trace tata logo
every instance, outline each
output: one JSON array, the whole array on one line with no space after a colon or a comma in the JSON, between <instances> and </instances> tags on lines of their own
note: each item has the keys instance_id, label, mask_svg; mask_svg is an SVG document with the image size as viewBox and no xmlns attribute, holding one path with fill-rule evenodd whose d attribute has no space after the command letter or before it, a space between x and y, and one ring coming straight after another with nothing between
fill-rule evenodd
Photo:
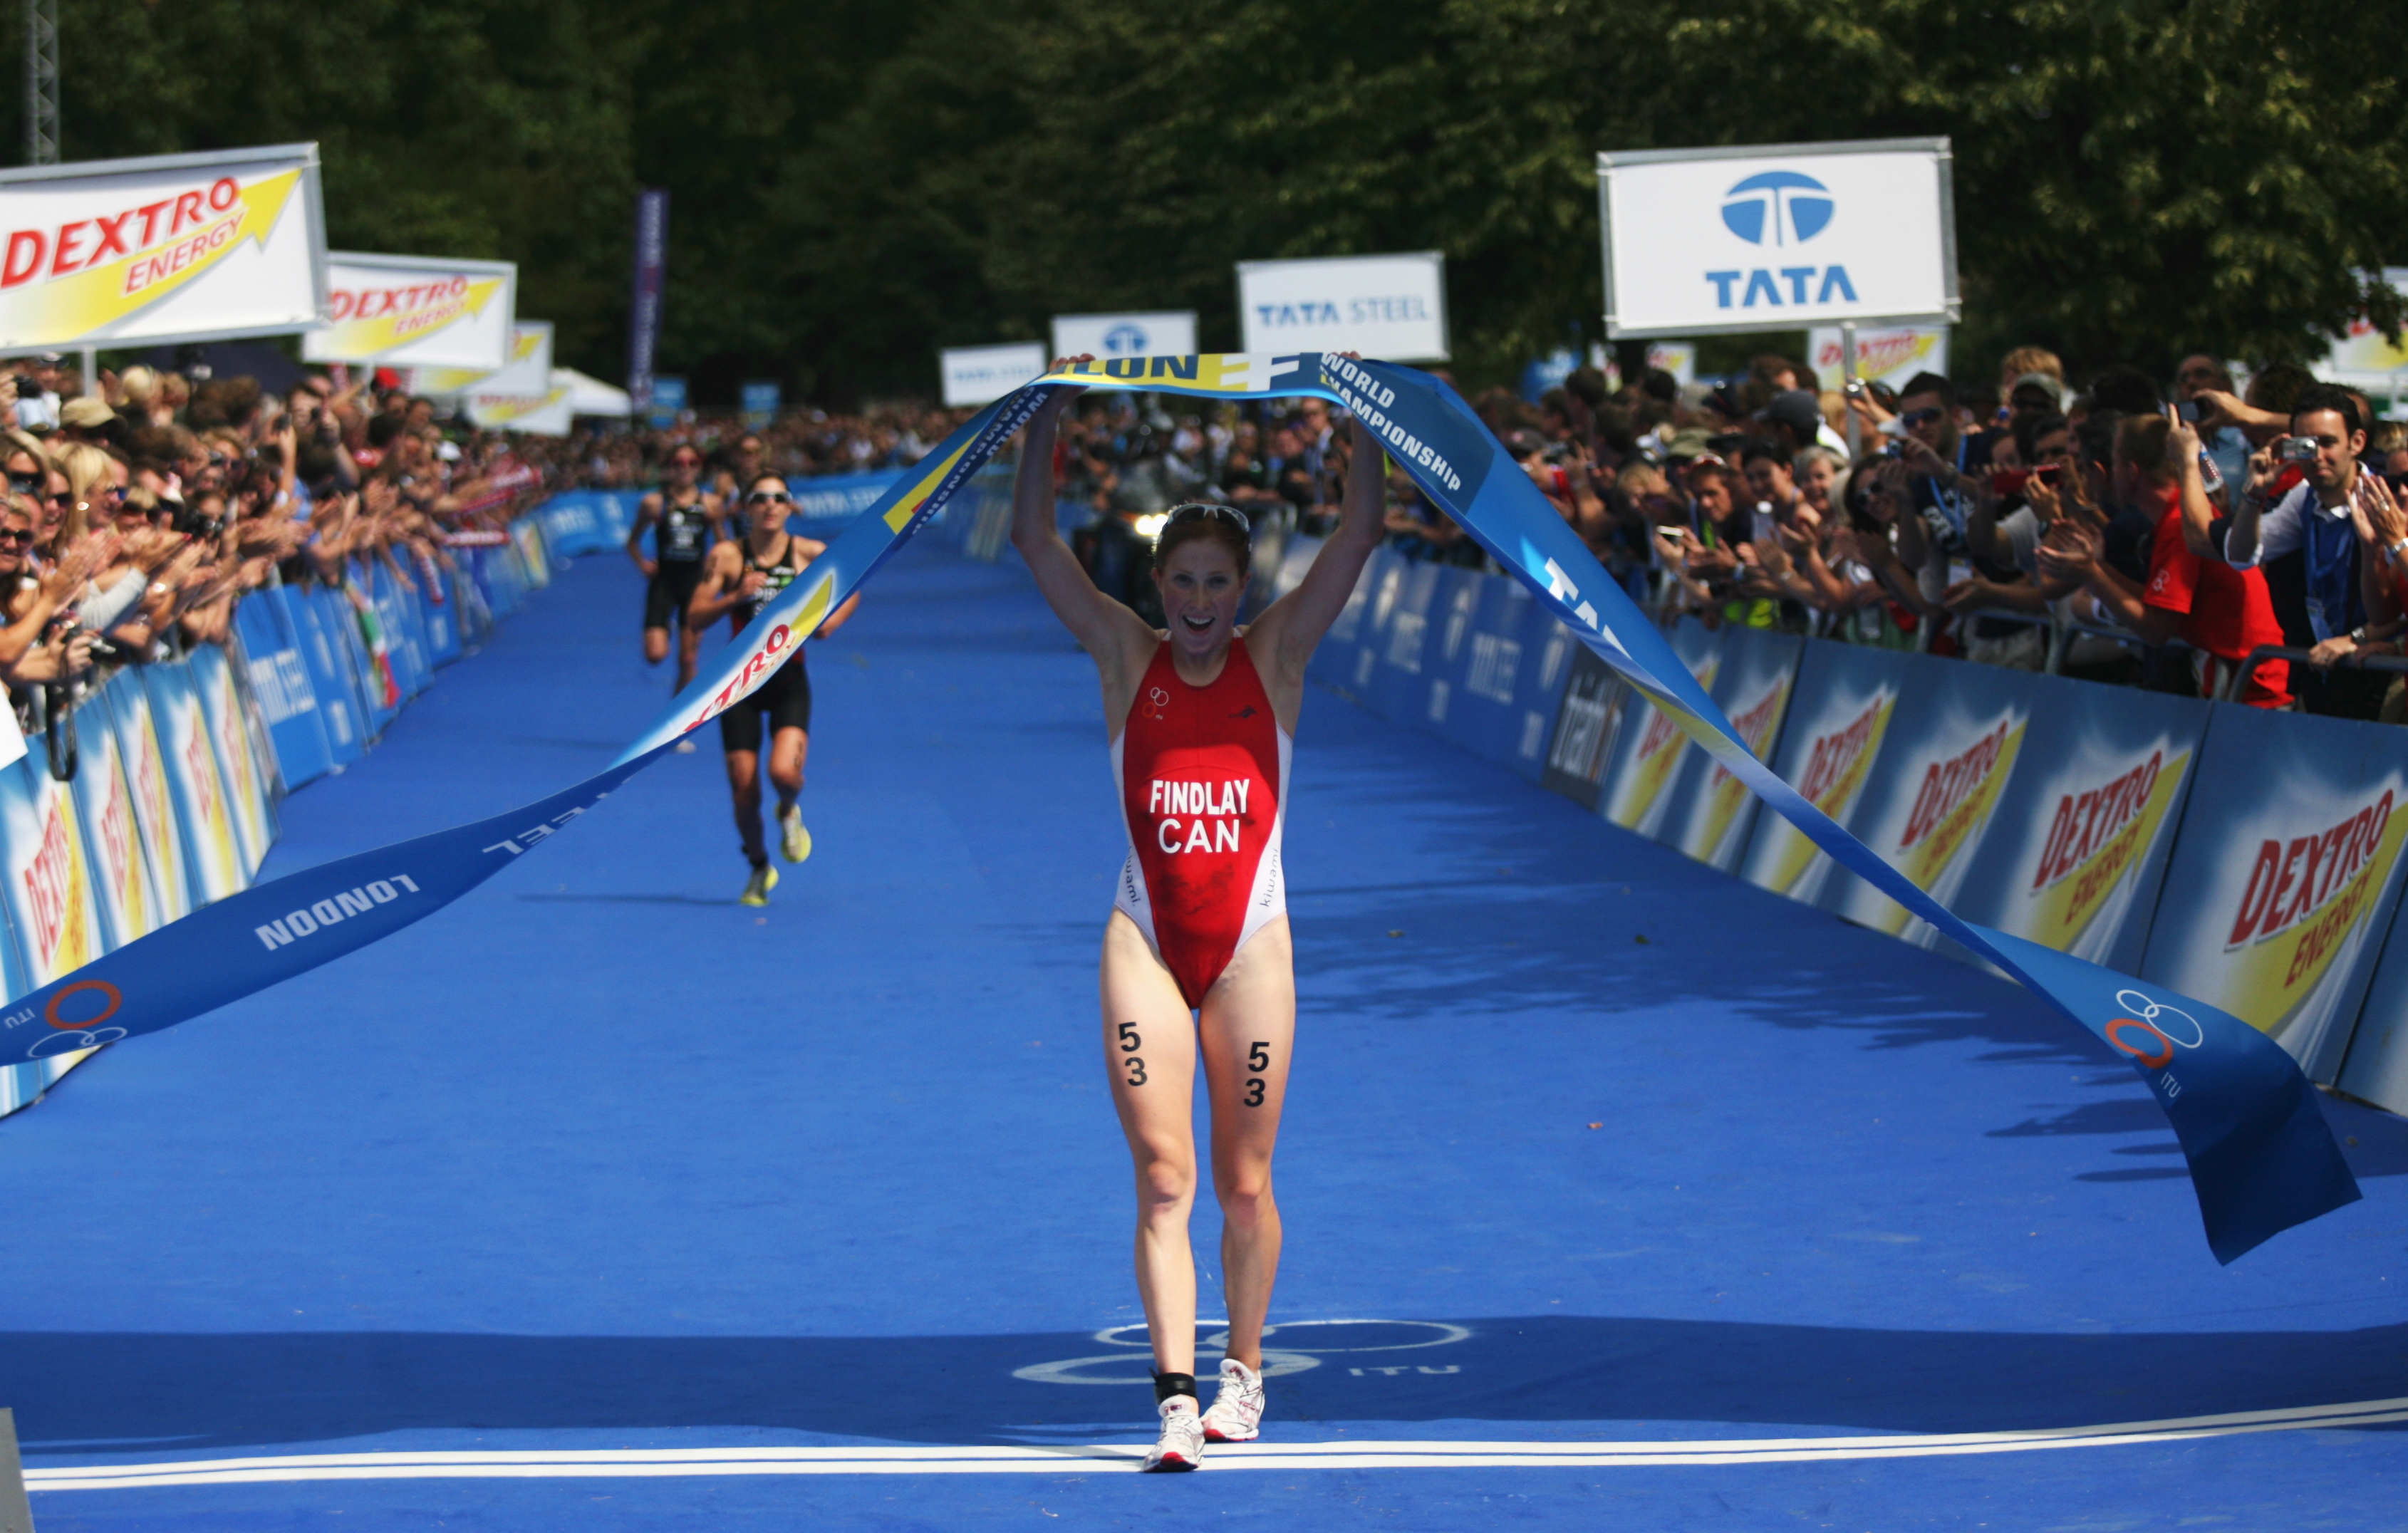
<instances>
[{"instance_id":1,"label":"tata logo","mask_svg":"<svg viewBox=\"0 0 2408 1533\"><path fill-rule=\"evenodd\" d=\"M1149 336L1143 328L1133 323L1123 322L1112 326L1104 335L1102 344L1108 353L1121 355L1145 352L1149 348Z\"/></svg>"},{"instance_id":2,"label":"tata logo","mask_svg":"<svg viewBox=\"0 0 2408 1533\"><path fill-rule=\"evenodd\" d=\"M1742 180L1730 189L1721 208L1722 221L1731 232L1751 244L1780 246L1809 241L1829 225L1836 207L1823 183L1796 171L1764 171Z\"/></svg>"},{"instance_id":3,"label":"tata logo","mask_svg":"<svg viewBox=\"0 0 2408 1533\"><path fill-rule=\"evenodd\" d=\"M1752 245L1785 248L1805 243L1827 229L1835 214L1835 203L1823 183L1798 172L1776 169L1748 177L1729 189L1720 208L1721 221L1731 233ZM1706 271L1702 278L1713 286L1718 309L1794 307L1860 301L1844 266L1835 263L1826 267L1809 264L1765 268Z\"/></svg>"}]
</instances>

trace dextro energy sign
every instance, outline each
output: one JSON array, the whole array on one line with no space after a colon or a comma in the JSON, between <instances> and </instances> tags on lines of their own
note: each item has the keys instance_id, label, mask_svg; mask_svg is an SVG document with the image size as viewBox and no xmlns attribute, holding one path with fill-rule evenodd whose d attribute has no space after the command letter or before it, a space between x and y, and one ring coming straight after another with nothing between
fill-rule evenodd
<instances>
[{"instance_id":1,"label":"dextro energy sign","mask_svg":"<svg viewBox=\"0 0 2408 1533\"><path fill-rule=\"evenodd\" d=\"M1665 790L1690 747L1691 738L1671 714L1651 701L1641 709L1643 722L1633 745L1621 763L1603 809L1604 817L1621 826L1653 836L1661 822L1667 803ZM1710 653L1691 665L1698 685L1711 694L1721 666L1721 656Z\"/></svg>"},{"instance_id":2,"label":"dextro energy sign","mask_svg":"<svg viewBox=\"0 0 2408 1533\"><path fill-rule=\"evenodd\" d=\"M2331 1081L2338 1069L2400 891L2402 840L2408 823L2408 771L2401 767L2394 731L2378 724L2219 709L2207 732L2179 838L2170 860L2141 974L2217 1005L2271 1035L2297 1058L2312 1080Z\"/></svg>"},{"instance_id":3,"label":"dextro energy sign","mask_svg":"<svg viewBox=\"0 0 2408 1533\"><path fill-rule=\"evenodd\" d=\"M107 342L188 340L301 331L318 323L324 289L324 255L314 145L222 153L79 164L0 171L0 350L22 350Z\"/></svg>"},{"instance_id":4,"label":"dextro energy sign","mask_svg":"<svg viewBox=\"0 0 2408 1533\"><path fill-rule=\"evenodd\" d=\"M1783 727L1802 648L1795 638L1750 630L1727 630L1719 638L1727 656L1716 698L1753 756L1769 762ZM1754 818L1753 797L1744 782L1720 763L1702 756L1689 764L1689 778L1681 790L1686 796L1670 812L1679 819L1678 834L1669 838L1688 855L1727 871L1737 867Z\"/></svg>"},{"instance_id":5,"label":"dextro energy sign","mask_svg":"<svg viewBox=\"0 0 2408 1533\"><path fill-rule=\"evenodd\" d=\"M509 360L515 305L514 264L343 252L329 253L328 324L304 337L305 360L473 370L480 376L498 370Z\"/></svg>"},{"instance_id":6,"label":"dextro energy sign","mask_svg":"<svg viewBox=\"0 0 2408 1533\"><path fill-rule=\"evenodd\" d=\"M2024 891L2034 910L2026 935L2065 952L2084 951L2084 938L2096 919L2131 884L2157 837L2189 761L2189 752L2159 750L2104 781L2061 794Z\"/></svg>"},{"instance_id":7,"label":"dextro energy sign","mask_svg":"<svg viewBox=\"0 0 2408 1533\"><path fill-rule=\"evenodd\" d=\"M1911 881L1946 903L1953 897L2012 772L2026 729L2026 711L2018 706L1985 715L1928 721L1919 741L1899 740L1896 772L1887 773L1881 803L1867 802L1854 829ZM1905 935L1913 919L1903 907L1859 882L1842 893L1838 909L1846 915L1896 935Z\"/></svg>"},{"instance_id":8,"label":"dextro energy sign","mask_svg":"<svg viewBox=\"0 0 2408 1533\"><path fill-rule=\"evenodd\" d=\"M1789 724L1773 767L1812 803L1841 824L1848 824L1882 751L1899 695L1880 652L1845 646L1810 645L1798 682ZM1760 816L1742 867L1751 882L1797 899L1816 902L1833 863L1815 844L1783 818Z\"/></svg>"}]
</instances>

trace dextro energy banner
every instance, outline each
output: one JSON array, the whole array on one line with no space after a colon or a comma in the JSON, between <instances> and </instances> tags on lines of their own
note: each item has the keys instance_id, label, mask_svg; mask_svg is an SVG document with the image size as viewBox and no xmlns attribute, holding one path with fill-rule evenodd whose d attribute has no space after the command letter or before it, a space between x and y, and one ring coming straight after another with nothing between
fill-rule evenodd
<instances>
[{"instance_id":1,"label":"dextro energy banner","mask_svg":"<svg viewBox=\"0 0 2408 1533\"><path fill-rule=\"evenodd\" d=\"M1800 638L1749 628L1727 626L1715 637L1719 665L1711 694L1758 759L1770 760L1783 725L1805 641ZM1742 781L1704 752L1694 752L1684 770L1668 816L1670 842L1691 857L1728 872L1737 867L1755 820L1756 800Z\"/></svg>"},{"instance_id":2,"label":"dextro energy banner","mask_svg":"<svg viewBox=\"0 0 2408 1533\"><path fill-rule=\"evenodd\" d=\"M2016 769L2031 712L2029 677L2025 673L1906 654L1901 697L1885 728L1883 752L1870 770L1847 828L1915 885L1943 904L1954 900L1996 814L1999 799ZM1885 893L1858 878L1827 886L1823 905L1870 926L1929 945L1933 927Z\"/></svg>"},{"instance_id":3,"label":"dextro energy banner","mask_svg":"<svg viewBox=\"0 0 2408 1533\"><path fill-rule=\"evenodd\" d=\"M1905 672L1904 657L1897 651L1838 644L1808 646L1774 765L1779 775L1832 821L1848 824L1881 755ZM1819 904L1836 864L1813 838L1787 818L1759 815L1742 867L1742 876L1758 885L1806 903Z\"/></svg>"},{"instance_id":4,"label":"dextro energy banner","mask_svg":"<svg viewBox=\"0 0 2408 1533\"><path fill-rule=\"evenodd\" d=\"M2401 891L2401 841L2408 822L2408 774L2401 771L2393 726L2229 706L2214 709L2191 797L2191 814L2221 834L2182 838L2172 858L2141 973L2232 1011L2277 1039L2315 1081L2333 1081Z\"/></svg>"},{"instance_id":5,"label":"dextro energy banner","mask_svg":"<svg viewBox=\"0 0 2408 1533\"><path fill-rule=\"evenodd\" d=\"M1651 701L1635 701L1626 714L1600 794L1599 813L1618 825L1661 840L1670 803L1670 790L1694 741L1676 712ZM1723 661L1713 636L1694 619L1684 619L1671 636L1671 649L1701 691L1710 695L1718 681Z\"/></svg>"},{"instance_id":6,"label":"dextro energy banner","mask_svg":"<svg viewBox=\"0 0 2408 1533\"><path fill-rule=\"evenodd\" d=\"M325 250L315 144L0 170L0 351L182 341L306 331L320 323L325 298Z\"/></svg>"},{"instance_id":7,"label":"dextro energy banner","mask_svg":"<svg viewBox=\"0 0 2408 1533\"><path fill-rule=\"evenodd\" d=\"M1125 385L1211 397L1317 394L1354 411L1390 456L1587 646L1774 809L1804 827L1824 851L1950 937L2022 980L2131 1061L2168 1116L2190 1167L2212 1252L2227 1262L2285 1228L2356 1199L2358 1193L2300 1070L2281 1049L2240 1019L2203 1001L1959 919L1841 827L1758 760L1664 638L1643 618L1451 387L1412 368L1322 355L1157 357L1114 371L1094 363L1040 379L977 414L911 471L895 494L836 538L824 557L776 598L648 730L597 775L519 810L326 864L238 894L26 995L0 1015L0 1064L39 1058L168 1026L352 951L440 909L566 829L629 776L767 681L783 657L958 492L1057 386ZM662 1046L673 1046L678 1019L664 1015ZM463 1025L462 1051L477 1047L479 1034Z\"/></svg>"},{"instance_id":8,"label":"dextro energy banner","mask_svg":"<svg viewBox=\"0 0 2408 1533\"><path fill-rule=\"evenodd\" d=\"M508 364L515 308L516 266L511 263L329 251L327 324L304 336L305 361L475 370L480 376L496 371Z\"/></svg>"},{"instance_id":9,"label":"dextro energy banner","mask_svg":"<svg viewBox=\"0 0 2408 1533\"><path fill-rule=\"evenodd\" d=\"M1989 833L1975 852L1956 909L1968 918L2113 967L2137 973L2183 808L2194 780L2210 706L2198 699L2045 676L2030 676L2033 709L2025 745L1998 801Z\"/></svg>"}]
</instances>

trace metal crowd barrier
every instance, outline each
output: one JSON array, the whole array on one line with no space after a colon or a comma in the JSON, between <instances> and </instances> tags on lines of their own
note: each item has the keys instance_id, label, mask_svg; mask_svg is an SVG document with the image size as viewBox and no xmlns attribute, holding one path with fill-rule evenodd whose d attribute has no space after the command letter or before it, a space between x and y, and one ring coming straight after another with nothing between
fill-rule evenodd
<instances>
[{"instance_id":1,"label":"metal crowd barrier","mask_svg":"<svg viewBox=\"0 0 2408 1533\"><path fill-rule=\"evenodd\" d=\"M2303 664L2309 662L2312 652L2309 649L2287 646L2268 645L2256 648L2235 669L2231 680L2220 695L2223 701L2231 701L2238 697L2255 668L2262 662L2276 659ZM2378 655L2373 656L2354 655L2336 661L2331 669L2349 668L2404 674L2408 674L2408 656Z\"/></svg>"}]
</instances>

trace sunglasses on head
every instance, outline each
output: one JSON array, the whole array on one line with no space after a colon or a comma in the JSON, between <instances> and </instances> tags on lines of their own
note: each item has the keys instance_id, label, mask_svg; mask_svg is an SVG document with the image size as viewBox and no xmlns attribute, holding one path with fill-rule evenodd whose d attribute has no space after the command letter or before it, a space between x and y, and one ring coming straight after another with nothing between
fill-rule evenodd
<instances>
[{"instance_id":1,"label":"sunglasses on head","mask_svg":"<svg viewBox=\"0 0 2408 1533\"><path fill-rule=\"evenodd\" d=\"M1900 425L1911 428L1940 420L1944 412L1939 408L1924 408L1901 413L1899 417Z\"/></svg>"},{"instance_id":2,"label":"sunglasses on head","mask_svg":"<svg viewBox=\"0 0 2408 1533\"><path fill-rule=\"evenodd\" d=\"M791 503L791 495L782 492L756 492L748 494L747 501L752 504Z\"/></svg>"},{"instance_id":3,"label":"sunglasses on head","mask_svg":"<svg viewBox=\"0 0 2408 1533\"><path fill-rule=\"evenodd\" d=\"M1187 521L1204 518L1219 518L1226 520L1241 532L1249 530L1250 524L1243 513L1231 507L1214 504L1188 503L1172 508L1168 513L1166 526Z\"/></svg>"}]
</instances>

